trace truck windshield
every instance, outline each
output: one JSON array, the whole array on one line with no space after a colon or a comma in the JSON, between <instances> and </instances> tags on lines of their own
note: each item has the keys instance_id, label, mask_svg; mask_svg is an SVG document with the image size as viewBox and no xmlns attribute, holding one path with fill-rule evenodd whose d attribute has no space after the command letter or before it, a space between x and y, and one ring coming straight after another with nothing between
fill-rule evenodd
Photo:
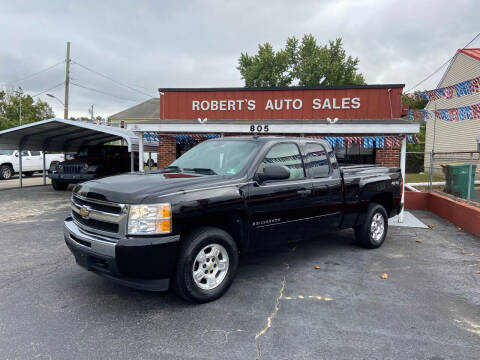
<instances>
[{"instance_id":1,"label":"truck windshield","mask_svg":"<svg viewBox=\"0 0 480 360\"><path fill-rule=\"evenodd\" d=\"M13 154L14 150L0 150L0 155L5 155L9 156Z\"/></svg>"},{"instance_id":2,"label":"truck windshield","mask_svg":"<svg viewBox=\"0 0 480 360\"><path fill-rule=\"evenodd\" d=\"M207 175L234 175L240 173L250 161L261 144L250 140L215 140L203 142L195 146L172 163L169 167L178 169L178 171L189 172L195 172Z\"/></svg>"}]
</instances>

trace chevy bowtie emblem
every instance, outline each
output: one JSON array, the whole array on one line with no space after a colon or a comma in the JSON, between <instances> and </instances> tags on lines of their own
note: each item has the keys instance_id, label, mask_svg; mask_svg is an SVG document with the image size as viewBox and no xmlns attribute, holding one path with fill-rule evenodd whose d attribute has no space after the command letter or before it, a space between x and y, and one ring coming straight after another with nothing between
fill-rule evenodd
<instances>
[{"instance_id":1,"label":"chevy bowtie emblem","mask_svg":"<svg viewBox=\"0 0 480 360\"><path fill-rule=\"evenodd\" d=\"M83 207L81 207L80 210L80 214L83 218L87 218L89 214L89 212L87 208Z\"/></svg>"}]
</instances>

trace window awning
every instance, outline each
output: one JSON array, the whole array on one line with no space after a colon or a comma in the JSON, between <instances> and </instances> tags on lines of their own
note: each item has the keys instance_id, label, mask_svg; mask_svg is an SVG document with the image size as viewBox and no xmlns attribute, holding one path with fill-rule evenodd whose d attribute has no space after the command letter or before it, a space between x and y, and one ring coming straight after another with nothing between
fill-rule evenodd
<instances>
[{"instance_id":1,"label":"window awning","mask_svg":"<svg viewBox=\"0 0 480 360\"><path fill-rule=\"evenodd\" d=\"M145 132L174 133L244 133L275 134L381 134L403 135L404 134L414 134L419 132L419 124L402 119L343 119L332 122L324 119L314 120L294 120L261 120L257 121L245 120L208 120L202 123L195 120L161 120L160 122L148 123L139 123L127 124L127 130Z\"/></svg>"}]
</instances>

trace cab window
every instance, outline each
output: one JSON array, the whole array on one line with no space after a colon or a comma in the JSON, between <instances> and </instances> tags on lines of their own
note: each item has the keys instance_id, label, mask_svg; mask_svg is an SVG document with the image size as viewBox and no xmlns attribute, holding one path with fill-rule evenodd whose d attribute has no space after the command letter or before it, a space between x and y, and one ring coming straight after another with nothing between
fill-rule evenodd
<instances>
[{"instance_id":1,"label":"cab window","mask_svg":"<svg viewBox=\"0 0 480 360\"><path fill-rule=\"evenodd\" d=\"M297 145L293 143L279 143L281 144L274 145L269 151L262 162L259 171L262 172L264 168L267 164L277 164L286 166L290 171L290 179L305 179L305 172L301 156L299 149Z\"/></svg>"},{"instance_id":2,"label":"cab window","mask_svg":"<svg viewBox=\"0 0 480 360\"><path fill-rule=\"evenodd\" d=\"M328 177L330 173L330 167L329 162L325 148L321 144L315 143L307 143L306 148L306 166L309 170L312 177L317 178L324 177Z\"/></svg>"}]
</instances>

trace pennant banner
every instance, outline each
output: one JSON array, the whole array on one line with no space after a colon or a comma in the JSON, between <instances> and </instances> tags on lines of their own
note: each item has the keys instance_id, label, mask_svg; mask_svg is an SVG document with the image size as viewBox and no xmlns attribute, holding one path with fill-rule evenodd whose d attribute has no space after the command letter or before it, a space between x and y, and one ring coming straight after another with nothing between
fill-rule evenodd
<instances>
[{"instance_id":1,"label":"pennant banner","mask_svg":"<svg viewBox=\"0 0 480 360\"><path fill-rule=\"evenodd\" d=\"M446 109L430 110L414 110L410 109L408 112L408 118L411 120L441 119L447 121L458 121L476 119L480 119L480 104L475 104L457 108Z\"/></svg>"},{"instance_id":2,"label":"pennant banner","mask_svg":"<svg viewBox=\"0 0 480 360\"><path fill-rule=\"evenodd\" d=\"M436 100L441 98L450 99L454 97L460 97L462 96L480 92L480 76L475 78L458 83L454 85L449 86L442 88L420 92L421 96L430 101Z\"/></svg>"},{"instance_id":3,"label":"pennant banner","mask_svg":"<svg viewBox=\"0 0 480 360\"><path fill-rule=\"evenodd\" d=\"M150 133L148 132L143 134L144 141L147 143L152 143L159 142L159 138L157 134L153 133Z\"/></svg>"},{"instance_id":4,"label":"pennant banner","mask_svg":"<svg viewBox=\"0 0 480 360\"><path fill-rule=\"evenodd\" d=\"M316 136L314 137L323 139L329 143L334 148L341 148L350 147L355 144L363 148L398 148L401 146L402 138L401 136L366 136L346 137L338 136L334 137L328 136ZM190 135L184 134L176 134L172 136L175 138L177 144L195 144L205 140L221 137L219 134L194 134ZM419 138L415 135L407 135L407 143L411 143L415 144L419 143Z\"/></svg>"}]
</instances>

